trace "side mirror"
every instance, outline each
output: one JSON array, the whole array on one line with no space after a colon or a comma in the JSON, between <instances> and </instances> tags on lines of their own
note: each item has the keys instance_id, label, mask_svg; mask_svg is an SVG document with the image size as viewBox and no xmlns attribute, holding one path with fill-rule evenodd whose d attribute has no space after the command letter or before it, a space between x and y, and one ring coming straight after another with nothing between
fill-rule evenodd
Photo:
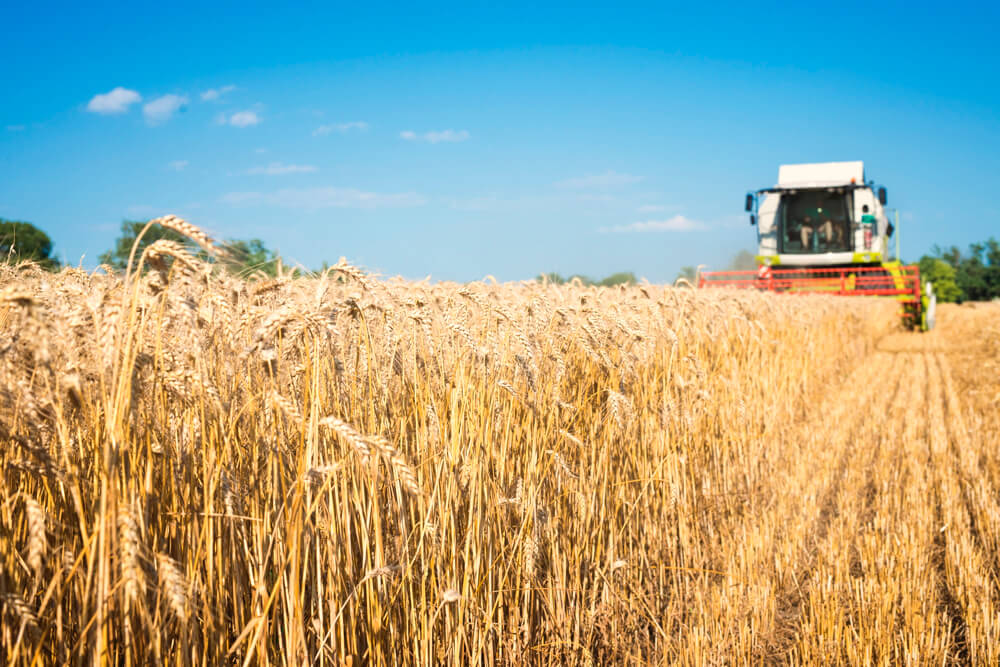
<instances>
[{"instance_id":1,"label":"side mirror","mask_svg":"<svg viewBox=\"0 0 1000 667\"><path fill-rule=\"evenodd\" d=\"M754 202L754 194L747 194L745 202L745 209L748 213L753 210Z\"/></svg>"},{"instance_id":2,"label":"side mirror","mask_svg":"<svg viewBox=\"0 0 1000 667\"><path fill-rule=\"evenodd\" d=\"M754 214L751 214L750 217L750 225L752 226L756 225L756 218Z\"/></svg>"},{"instance_id":3,"label":"side mirror","mask_svg":"<svg viewBox=\"0 0 1000 667\"><path fill-rule=\"evenodd\" d=\"M881 205L885 206L887 203L887 192L885 187L880 187L878 190L878 199Z\"/></svg>"}]
</instances>

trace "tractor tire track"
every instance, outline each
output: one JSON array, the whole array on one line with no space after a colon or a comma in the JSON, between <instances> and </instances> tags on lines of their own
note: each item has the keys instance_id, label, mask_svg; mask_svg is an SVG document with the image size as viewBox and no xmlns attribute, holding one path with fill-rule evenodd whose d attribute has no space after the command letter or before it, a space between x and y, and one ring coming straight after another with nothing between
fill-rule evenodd
<instances>
[{"instance_id":1,"label":"tractor tire track","mask_svg":"<svg viewBox=\"0 0 1000 667\"><path fill-rule=\"evenodd\" d=\"M947 664L968 664L968 632L964 608L946 575L952 574L954 559L946 560L950 544L938 530L945 514L942 499L951 498L944 492L934 464L941 458L943 437L929 438L940 411L940 394L933 389L935 381L924 354L917 350L896 356L901 362L891 377L896 384L889 412L874 410L860 441L871 444L863 460L852 464L852 482L843 489L844 515L831 537L826 556L811 579L813 586L799 639L787 662L806 664L883 664L937 662Z\"/></svg>"},{"instance_id":2,"label":"tractor tire track","mask_svg":"<svg viewBox=\"0 0 1000 667\"><path fill-rule=\"evenodd\" d=\"M981 553L989 563L994 593L1000 598L1000 553L987 542L984 531L991 531L995 526L980 526L979 520L971 494L971 490L976 481L982 482L985 472L980 465L978 458L972 456L972 447L962 413L960 402L954 390L949 365L940 353L934 356L942 377L944 422L947 429L954 470L960 482L962 501L969 518L971 535ZM980 493L979 501L984 501L988 506L982 509L985 516L1000 517L1000 507L991 493Z\"/></svg>"},{"instance_id":3,"label":"tractor tire track","mask_svg":"<svg viewBox=\"0 0 1000 667\"><path fill-rule=\"evenodd\" d=\"M893 642L886 646L883 634L873 627L869 640L889 654L881 656L894 662L905 657L923 659L947 655L954 644L952 633L954 621L941 604L940 571L935 561L935 532L940 526L933 513L935 478L930 466L927 438L929 410L931 406L928 388L928 370L925 355L917 351L911 358L908 368L912 397L905 415L901 435L896 441L897 457L903 473L900 483L900 493L885 505L886 532L882 543L873 545L881 556L890 560L891 570L877 589L880 599L896 599L893 625L896 629Z\"/></svg>"},{"instance_id":4,"label":"tractor tire track","mask_svg":"<svg viewBox=\"0 0 1000 667\"><path fill-rule=\"evenodd\" d=\"M856 386L846 382L840 389L840 396L851 405L853 417L843 440L830 443L841 446L830 484L823 491L819 505L820 509L808 531L808 554L793 578L797 586L780 591L777 600L777 616L780 622L777 634L783 640L778 653L781 662L787 662L803 631L806 604L811 593L808 582L816 575L819 549L827 542L831 525L840 515L840 497L849 462L854 455L861 435L871 427L870 419L886 410L895 411L899 408L898 399L902 387L901 376L904 360L901 355L889 355L876 352L869 361L875 366L890 365L885 375L892 383L892 390L879 393L877 381L864 392L859 393ZM812 423L810 427L821 433L828 426ZM871 494L874 499L874 485L871 484Z\"/></svg>"},{"instance_id":5,"label":"tractor tire track","mask_svg":"<svg viewBox=\"0 0 1000 667\"><path fill-rule=\"evenodd\" d=\"M865 416L852 432L851 447L842 454L845 466L850 464L834 497L838 507L837 515L830 515L828 523L820 526L826 540L821 561L814 557L805 576L810 582L800 606L802 612L795 618L794 643L789 647L781 662L809 664L839 662L846 659L835 632L830 632L830 618L847 618L849 614L839 600L841 592L865 574L855 537L865 524L873 519L878 490L873 474L874 464L885 455L881 426L885 418L898 423L903 419L912 387L903 381L908 362L902 355L887 354L892 361L887 372L880 376L885 379L877 401L867 401L855 394L855 411ZM835 520L836 530L829 534Z\"/></svg>"},{"instance_id":6,"label":"tractor tire track","mask_svg":"<svg viewBox=\"0 0 1000 667\"><path fill-rule=\"evenodd\" d=\"M942 566L956 605L963 610L963 640L959 645L959 660L969 664L1000 664L1000 631L986 610L1000 608L1000 589L997 582L997 552L989 536L994 535L998 514L996 499L987 484L966 429L958 396L954 392L947 360L937 354L934 374L939 388L941 425L938 437L946 460L941 465L940 499L949 502L948 511L942 522L948 529L941 532L942 557L947 559Z\"/></svg>"},{"instance_id":7,"label":"tractor tire track","mask_svg":"<svg viewBox=\"0 0 1000 667\"><path fill-rule=\"evenodd\" d=\"M936 574L939 604L949 621L947 630L950 637L949 644L955 649L950 661L954 664L971 665L969 650L969 631L962 605L950 586L948 562L949 548L948 530L955 515L952 506L946 514L945 505L951 498L947 498L947 491L953 487L944 476L955 472L954 466L956 462L952 455L947 436L944 404L945 400L942 392L940 367L924 354L921 359L928 368L926 406L925 438L927 445L927 465L933 477L933 494L935 525L940 527L935 530L932 537L931 561ZM959 568L963 564L955 563Z\"/></svg>"},{"instance_id":8,"label":"tractor tire track","mask_svg":"<svg viewBox=\"0 0 1000 667\"><path fill-rule=\"evenodd\" d=\"M722 563L730 563L728 578L715 578L703 596L717 596L718 605L693 606L684 622L689 626L710 628L708 635L715 646L747 632L747 619L754 619L750 652L756 662L780 659L794 637L783 637L781 615L790 616L789 607L776 608L779 592L785 591L787 601L800 584L795 575L825 537L829 523L837 514L833 503L837 495L826 488L842 476L848 449L866 415L857 406L878 402L879 378L894 375L892 355L873 354L859 359L858 365L806 402L801 418L782 424L770 424L766 435L768 460L766 495L761 496L755 512L726 545L727 552L716 556ZM695 640L680 640L688 651Z\"/></svg>"}]
</instances>

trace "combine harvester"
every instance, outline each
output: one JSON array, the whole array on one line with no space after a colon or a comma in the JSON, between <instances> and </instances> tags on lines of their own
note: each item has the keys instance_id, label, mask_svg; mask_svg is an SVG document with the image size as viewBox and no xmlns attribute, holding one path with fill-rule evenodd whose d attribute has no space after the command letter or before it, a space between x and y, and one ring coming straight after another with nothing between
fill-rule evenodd
<instances>
[{"instance_id":1,"label":"combine harvester","mask_svg":"<svg viewBox=\"0 0 1000 667\"><path fill-rule=\"evenodd\" d=\"M758 242L758 271L723 271L701 273L698 282L699 287L748 288L790 294L821 294L891 298L900 302L900 314L905 325L913 329L928 330L933 328L936 299L930 282L922 289L918 266L900 264L897 235L896 257L889 261L888 244L895 228L886 215L887 192L885 188L865 180L863 161L788 165L780 166L777 186L746 194L746 211L750 212L750 225L756 225Z\"/></svg>"}]
</instances>

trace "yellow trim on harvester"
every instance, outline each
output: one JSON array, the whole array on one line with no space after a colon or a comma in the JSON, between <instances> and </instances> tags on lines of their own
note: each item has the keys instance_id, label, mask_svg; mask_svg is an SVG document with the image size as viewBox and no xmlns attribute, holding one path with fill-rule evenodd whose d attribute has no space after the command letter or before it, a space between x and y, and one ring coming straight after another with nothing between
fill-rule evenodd
<instances>
[{"instance_id":1,"label":"yellow trim on harvester","mask_svg":"<svg viewBox=\"0 0 1000 667\"><path fill-rule=\"evenodd\" d=\"M905 288L905 282L902 270L902 263L897 260L887 262L883 262L882 267L893 278L895 288L901 290ZM898 295L895 300L907 300L911 297L907 295Z\"/></svg>"},{"instance_id":2,"label":"yellow trim on harvester","mask_svg":"<svg viewBox=\"0 0 1000 667\"><path fill-rule=\"evenodd\" d=\"M854 252L850 263L855 264L882 264L882 253L878 252ZM777 266L781 264L780 255L756 255L755 258L757 262L758 266Z\"/></svg>"},{"instance_id":3,"label":"yellow trim on harvester","mask_svg":"<svg viewBox=\"0 0 1000 667\"><path fill-rule=\"evenodd\" d=\"M855 252L852 257L852 264L860 264L881 263L882 259L882 256L880 252Z\"/></svg>"}]
</instances>

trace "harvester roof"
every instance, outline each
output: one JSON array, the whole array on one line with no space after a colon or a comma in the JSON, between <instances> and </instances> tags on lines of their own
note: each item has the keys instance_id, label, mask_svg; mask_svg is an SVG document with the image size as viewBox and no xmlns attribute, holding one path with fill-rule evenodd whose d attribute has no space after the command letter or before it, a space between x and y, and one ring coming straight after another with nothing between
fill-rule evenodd
<instances>
[{"instance_id":1,"label":"harvester roof","mask_svg":"<svg viewBox=\"0 0 1000 667\"><path fill-rule=\"evenodd\" d=\"M850 162L836 162L781 165L779 169L778 188L807 188L837 186L864 185L864 168L862 160Z\"/></svg>"}]
</instances>

